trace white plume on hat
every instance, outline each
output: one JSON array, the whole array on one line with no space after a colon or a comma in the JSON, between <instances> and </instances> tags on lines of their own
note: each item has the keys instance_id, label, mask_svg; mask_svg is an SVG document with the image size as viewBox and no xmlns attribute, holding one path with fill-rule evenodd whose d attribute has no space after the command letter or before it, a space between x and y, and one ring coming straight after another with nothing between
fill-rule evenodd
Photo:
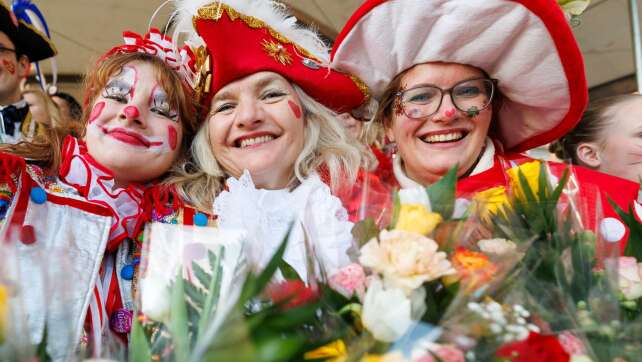
<instances>
[{"instance_id":1,"label":"white plume on hat","mask_svg":"<svg viewBox=\"0 0 642 362\"><path fill-rule=\"evenodd\" d=\"M200 45L204 44L194 29L192 20L200 8L213 4L225 4L242 14L254 17L261 20L283 36L307 51L324 64L329 64L329 48L323 41L317 31L297 24L297 19L288 12L286 5L276 1L267 0L172 0L176 9L172 16L175 22L173 37L176 42L182 34L186 34L186 40L195 45Z\"/></svg>"}]
</instances>

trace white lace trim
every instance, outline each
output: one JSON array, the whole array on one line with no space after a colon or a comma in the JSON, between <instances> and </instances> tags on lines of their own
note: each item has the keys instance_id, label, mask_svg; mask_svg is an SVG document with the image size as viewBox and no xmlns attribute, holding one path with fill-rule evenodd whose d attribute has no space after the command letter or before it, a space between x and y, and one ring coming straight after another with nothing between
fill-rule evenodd
<instances>
[{"instance_id":1,"label":"white lace trim","mask_svg":"<svg viewBox=\"0 0 642 362\"><path fill-rule=\"evenodd\" d=\"M291 192L287 189L275 190L257 189L253 183L249 172L245 171L239 179L229 178L227 182L228 190L222 192L216 197L213 208L218 218L218 224L220 228L245 230L248 234L249 250L249 258L252 264L258 267L265 266L284 238L291 224L293 224L284 259L294 267L302 278L308 279L307 257L305 235L309 235L310 247L320 263L314 273L319 278L321 269L328 275L337 269L349 263L347 250L352 244L351 230L353 225L348 219L347 212L338 198L332 195L328 186L323 183L317 175L312 175Z\"/></svg>"}]
</instances>

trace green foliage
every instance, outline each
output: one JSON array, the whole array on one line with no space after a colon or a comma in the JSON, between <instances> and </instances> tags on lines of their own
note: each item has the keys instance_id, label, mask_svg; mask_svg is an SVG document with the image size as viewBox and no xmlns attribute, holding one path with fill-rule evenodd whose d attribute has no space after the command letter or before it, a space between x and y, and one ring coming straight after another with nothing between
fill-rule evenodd
<instances>
[{"instance_id":1,"label":"green foliage","mask_svg":"<svg viewBox=\"0 0 642 362\"><path fill-rule=\"evenodd\" d=\"M444 219L449 219L453 214L456 195L456 188L458 164L457 164L446 173L440 180L429 186L426 189L431 205L432 211L441 214Z\"/></svg>"},{"instance_id":2,"label":"green foliage","mask_svg":"<svg viewBox=\"0 0 642 362\"><path fill-rule=\"evenodd\" d=\"M372 216L365 219L355 224L352 230L352 234L354 238L357 242L360 248L370 240L377 237L379 233L379 229L376 224Z\"/></svg>"},{"instance_id":3,"label":"green foliage","mask_svg":"<svg viewBox=\"0 0 642 362\"><path fill-rule=\"evenodd\" d=\"M608 200L616 212L628 227L630 232L628 241L624 253L625 256L630 256L634 257L638 260L642 260L642 225L637 220L634 215L634 211L632 206L629 207L629 212L627 213L623 210L609 197Z\"/></svg>"}]
</instances>

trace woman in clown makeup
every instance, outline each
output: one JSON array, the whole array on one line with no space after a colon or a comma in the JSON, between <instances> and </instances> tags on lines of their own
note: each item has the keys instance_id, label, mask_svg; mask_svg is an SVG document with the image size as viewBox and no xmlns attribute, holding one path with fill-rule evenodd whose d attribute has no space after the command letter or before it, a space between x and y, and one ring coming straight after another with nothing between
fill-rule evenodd
<instances>
[{"instance_id":1,"label":"woman in clown makeup","mask_svg":"<svg viewBox=\"0 0 642 362\"><path fill-rule=\"evenodd\" d=\"M387 136L396 143L398 150L393 162L393 170L403 198L404 190L431 185L457 164L458 194L464 197L495 188L508 188L510 178L507 170L534 160L518 153L551 142L572 129L582 115L588 98L582 56L562 11L555 0L403 0L367 0L353 15L336 40L332 54L332 67L358 75L369 87L380 104L375 120L384 126ZM573 170L582 196L591 201L590 213L597 214L600 203L606 217L599 221L599 227L608 241L625 241L625 229L607 200L607 195L624 208L636 197L639 184L578 167ZM566 165L551 162L546 165L555 179L559 179ZM596 198L586 194L597 190L601 194Z\"/></svg>"},{"instance_id":2,"label":"woman in clown makeup","mask_svg":"<svg viewBox=\"0 0 642 362\"><path fill-rule=\"evenodd\" d=\"M193 162L182 168L184 172L173 179L180 194L191 204L215 213L219 228L247 230L251 244L249 248L251 265L262 267L274 253L291 225L292 229L284 258L305 280L310 274L307 268L306 235L310 243L309 247L319 263L320 275L327 274L350 262L346 251L352 246L351 223L341 202L332 192L352 183L363 160L364 149L350 140L337 119L337 114L356 108L367 100L366 90L358 79L326 68L329 51L315 32L295 25L295 19L284 13L281 5L273 1L228 0L224 1L190 1L178 2L176 33L187 33L191 42L202 42L212 67L199 70L203 76L201 105L205 110L205 119L192 144Z\"/></svg>"},{"instance_id":3,"label":"woman in clown makeup","mask_svg":"<svg viewBox=\"0 0 642 362\"><path fill-rule=\"evenodd\" d=\"M50 332L47 339L48 351L54 360L68 360L84 332L92 344L96 355L100 355L101 338L111 330L125 340L130 328L133 309L132 296L132 280L138 260L135 252L140 227L146 218L143 203L146 190L166 175L171 166L184 157L197 127L194 106L192 102L193 55L187 47L177 54L171 50L171 40L153 29L144 38L134 33L124 32L127 45L117 46L102 57L86 77L84 122L81 130L74 130L81 138L72 137L69 129L49 128L46 137L0 149L0 186L2 201L0 228L0 240L15 246L22 292L21 299L29 316L27 322L31 343L38 344L43 337L45 325ZM60 252L73 256L65 266L57 266L54 260L42 260L36 256ZM61 267L66 271L66 280L44 281L39 268L46 274Z\"/></svg>"}]
</instances>

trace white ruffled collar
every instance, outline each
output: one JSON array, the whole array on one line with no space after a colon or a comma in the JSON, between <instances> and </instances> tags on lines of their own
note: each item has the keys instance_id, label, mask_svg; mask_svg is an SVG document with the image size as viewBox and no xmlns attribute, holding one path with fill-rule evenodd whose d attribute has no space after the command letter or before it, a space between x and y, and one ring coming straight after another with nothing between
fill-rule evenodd
<instances>
[{"instance_id":1,"label":"white ruffled collar","mask_svg":"<svg viewBox=\"0 0 642 362\"><path fill-rule=\"evenodd\" d=\"M295 268L301 277L307 280L308 270L307 266L306 235L312 240L315 255L324 264L324 268L329 272L349 262L346 252L352 242L351 229L353 224L348 221L348 216L339 199L332 195L329 188L316 174L312 174L293 190L284 189L276 190L257 189L253 183L249 172L245 171L239 179L229 178L226 183L227 189L219 194L214 201L213 209L218 219L218 227L226 229L241 229L246 231L251 246L249 250L249 260L257 267L265 266L282 241L291 225L292 227L284 259Z\"/></svg>"},{"instance_id":2,"label":"white ruffled collar","mask_svg":"<svg viewBox=\"0 0 642 362\"><path fill-rule=\"evenodd\" d=\"M472 176L488 170L494 166L495 147L491 139L487 137L485 146L482 155L470 174ZM407 176L404 169L401 158L395 155L393 159L393 172L401 188L408 189L420 188L426 186L421 184Z\"/></svg>"},{"instance_id":3,"label":"white ruffled collar","mask_svg":"<svg viewBox=\"0 0 642 362\"><path fill-rule=\"evenodd\" d=\"M62 162L59 172L60 181L78 191L79 195L90 201L109 208L112 212L113 221L107 246L108 250L114 250L122 240L128 237L133 238L136 227L143 212L142 205L144 186L137 184L131 184L125 188L116 187L112 173L94 160L88 153L84 143L69 135L65 140L62 151Z\"/></svg>"}]
</instances>

